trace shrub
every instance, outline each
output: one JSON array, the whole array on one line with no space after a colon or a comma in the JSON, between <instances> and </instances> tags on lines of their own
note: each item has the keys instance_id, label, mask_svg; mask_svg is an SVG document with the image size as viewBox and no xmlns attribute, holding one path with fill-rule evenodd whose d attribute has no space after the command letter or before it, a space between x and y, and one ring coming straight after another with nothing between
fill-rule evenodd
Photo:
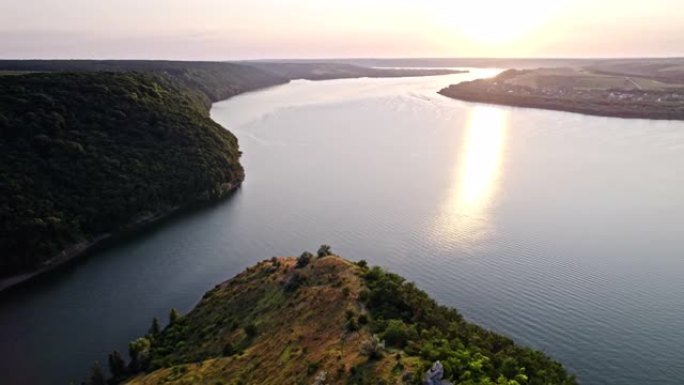
<instances>
[{"instance_id":1,"label":"shrub","mask_svg":"<svg viewBox=\"0 0 684 385\"><path fill-rule=\"evenodd\" d=\"M106 380L99 363L98 361L95 361L91 367L91 372L89 381L88 385L106 385Z\"/></svg>"},{"instance_id":2,"label":"shrub","mask_svg":"<svg viewBox=\"0 0 684 385\"><path fill-rule=\"evenodd\" d=\"M234 355L236 352L235 348L233 346L229 341L224 347L222 351L224 357L225 356L226 357Z\"/></svg>"},{"instance_id":3,"label":"shrub","mask_svg":"<svg viewBox=\"0 0 684 385\"><path fill-rule=\"evenodd\" d=\"M291 292L296 290L305 282L306 278L302 274L295 270L286 280L283 289L287 292Z\"/></svg>"},{"instance_id":4,"label":"shrub","mask_svg":"<svg viewBox=\"0 0 684 385\"><path fill-rule=\"evenodd\" d=\"M179 311L174 308L170 310L169 317L169 324L171 325L178 321L179 318L180 320L181 315Z\"/></svg>"},{"instance_id":5,"label":"shrub","mask_svg":"<svg viewBox=\"0 0 684 385\"><path fill-rule=\"evenodd\" d=\"M250 323L244 327L244 331L248 338L253 338L257 333L257 328L255 324L254 323Z\"/></svg>"},{"instance_id":6,"label":"shrub","mask_svg":"<svg viewBox=\"0 0 684 385\"><path fill-rule=\"evenodd\" d=\"M157 317L154 317L152 321L152 323L148 332L149 335L154 336L158 335L160 333L161 329L159 321Z\"/></svg>"},{"instance_id":7,"label":"shrub","mask_svg":"<svg viewBox=\"0 0 684 385\"><path fill-rule=\"evenodd\" d=\"M386 328L382 335L383 340L389 345L394 347L401 348L405 346L407 342L408 338L407 326L400 320L390 320L388 323Z\"/></svg>"},{"instance_id":8,"label":"shrub","mask_svg":"<svg viewBox=\"0 0 684 385\"><path fill-rule=\"evenodd\" d=\"M364 355L368 356L369 360L373 360L381 358L385 349L385 344L377 335L373 335L367 340L362 343L360 351Z\"/></svg>"},{"instance_id":9,"label":"shrub","mask_svg":"<svg viewBox=\"0 0 684 385\"><path fill-rule=\"evenodd\" d=\"M354 318L351 318L347 320L345 324L345 329L349 332L354 332L359 330L360 329L358 324Z\"/></svg>"},{"instance_id":10,"label":"shrub","mask_svg":"<svg viewBox=\"0 0 684 385\"><path fill-rule=\"evenodd\" d=\"M331 248L331 246L327 245L324 244L323 246L322 244L318 250L317 254L319 258L326 257L324 256L332 255Z\"/></svg>"},{"instance_id":11,"label":"shrub","mask_svg":"<svg viewBox=\"0 0 684 385\"><path fill-rule=\"evenodd\" d=\"M305 251L305 252L301 254L297 261L295 268L302 268L308 265L313 257L313 255L309 252Z\"/></svg>"}]
</instances>

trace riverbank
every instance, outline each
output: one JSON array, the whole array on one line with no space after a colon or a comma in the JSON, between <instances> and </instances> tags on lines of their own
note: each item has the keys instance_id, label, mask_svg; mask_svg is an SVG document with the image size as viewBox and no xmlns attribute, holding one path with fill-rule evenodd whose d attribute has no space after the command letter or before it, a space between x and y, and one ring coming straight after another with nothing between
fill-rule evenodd
<instances>
[{"instance_id":1,"label":"riverbank","mask_svg":"<svg viewBox=\"0 0 684 385\"><path fill-rule=\"evenodd\" d=\"M286 83L295 78L325 79L355 77L394 76L426 76L461 72L452 70L381 70L337 63L269 63L264 70L255 66L229 63L145 61L39 61L0 61L0 69L7 71L25 71L26 75L0 77L5 94L16 96L14 101L3 106L7 116L0 115L0 132L12 139L2 144L3 163L9 165L9 183L0 185L0 208L4 214L0 246L5 252L0 263L0 292L35 278L94 251L123 233L158 222L189 202L193 207L196 195L210 201L235 188L244 178L237 141L229 131L209 119L210 104L244 93ZM24 122L27 110L36 112L30 122ZM84 102L92 107L87 114L80 110ZM61 166L74 161L78 170ZM18 129L28 124L35 127L28 131ZM92 129L92 122L104 122L96 129ZM60 84L69 81L68 90ZM61 71L81 71L77 73L65 73Z\"/></svg>"},{"instance_id":2,"label":"riverbank","mask_svg":"<svg viewBox=\"0 0 684 385\"><path fill-rule=\"evenodd\" d=\"M115 232L102 234L90 240L83 240L64 250L41 264L37 270L25 273L17 274L6 277L0 278L0 296L46 274L65 267L84 258L87 258L96 252L115 245L120 241L141 233L177 216L200 207L213 204L230 197L241 186L242 181L232 184L227 184L224 188L223 193L215 199L211 200L206 199L207 194L202 194L196 201L180 206L175 206L161 212L146 215L134 221Z\"/></svg>"},{"instance_id":3,"label":"riverbank","mask_svg":"<svg viewBox=\"0 0 684 385\"><path fill-rule=\"evenodd\" d=\"M466 101L519 107L543 109L610 117L662 120L684 120L684 85L664 83L654 79L628 76L599 74L579 69L539 69L519 71L510 70L490 79L483 79L452 85L439 91L444 96Z\"/></svg>"}]
</instances>

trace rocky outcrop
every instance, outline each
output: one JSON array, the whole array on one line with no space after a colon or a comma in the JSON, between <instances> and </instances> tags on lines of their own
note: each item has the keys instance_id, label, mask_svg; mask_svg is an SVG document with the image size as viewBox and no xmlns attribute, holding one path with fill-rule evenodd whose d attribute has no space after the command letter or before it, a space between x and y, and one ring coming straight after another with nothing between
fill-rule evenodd
<instances>
[{"instance_id":1,"label":"rocky outcrop","mask_svg":"<svg viewBox=\"0 0 684 385\"><path fill-rule=\"evenodd\" d=\"M440 361L436 361L433 365L431 369L426 372L424 378L423 385L452 385L449 381L443 380L444 374L444 368Z\"/></svg>"}]
</instances>

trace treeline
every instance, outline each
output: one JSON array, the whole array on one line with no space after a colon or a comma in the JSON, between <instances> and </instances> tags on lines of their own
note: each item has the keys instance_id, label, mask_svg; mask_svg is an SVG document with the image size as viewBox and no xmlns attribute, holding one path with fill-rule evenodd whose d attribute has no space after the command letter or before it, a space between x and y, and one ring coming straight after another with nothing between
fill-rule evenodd
<instances>
[{"instance_id":1,"label":"treeline","mask_svg":"<svg viewBox=\"0 0 684 385\"><path fill-rule=\"evenodd\" d=\"M156 216L194 201L222 197L245 177L240 162L237 138L208 117L208 101L223 97L279 79L267 77L254 84L249 81L252 69L245 72L226 75L205 71L184 71L171 76L161 73L148 74L124 72L52 73L0 76L0 277L42 267L44 262L80 243L86 243L103 234L115 232L136 222ZM213 83L212 76L224 76L224 80ZM199 87L198 83L215 85L211 89ZM226 79L230 76L244 79L233 82Z\"/></svg>"},{"instance_id":2,"label":"treeline","mask_svg":"<svg viewBox=\"0 0 684 385\"><path fill-rule=\"evenodd\" d=\"M370 330L390 348L401 349L408 355L420 357L424 364L419 373L425 373L437 360L443 364L445 380L462 385L573 385L577 383L574 377L568 374L560 364L538 351L517 345L511 339L468 322L454 309L439 305L424 292L398 275L386 272L378 267L368 269L363 261L360 266L365 270L362 275L366 288L359 295L371 315ZM359 384L371 384L373 364L358 367L355 381Z\"/></svg>"},{"instance_id":3,"label":"treeline","mask_svg":"<svg viewBox=\"0 0 684 385\"><path fill-rule=\"evenodd\" d=\"M0 72L138 72L165 76L175 83L201 92L212 102L225 99L244 92L278 84L286 83L289 79L283 76L247 65L221 62L198 62L176 61L146 60L0 60Z\"/></svg>"}]
</instances>

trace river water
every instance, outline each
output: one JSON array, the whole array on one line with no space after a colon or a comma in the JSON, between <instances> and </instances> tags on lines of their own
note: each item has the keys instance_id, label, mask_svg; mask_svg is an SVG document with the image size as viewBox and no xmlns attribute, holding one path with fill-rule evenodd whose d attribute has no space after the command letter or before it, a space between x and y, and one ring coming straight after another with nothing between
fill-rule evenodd
<instances>
[{"instance_id":1,"label":"river water","mask_svg":"<svg viewBox=\"0 0 684 385\"><path fill-rule=\"evenodd\" d=\"M451 83L497 73L490 70L475 70L468 74L420 78L302 81L246 94L213 105L212 118L233 131L240 141L247 178L242 188L229 200L182 216L17 291L0 298L0 384L64 384L84 377L92 360L106 361L106 353L115 348L125 352L127 342L146 330L153 315L165 319L170 308L190 309L206 290L260 260L276 255L297 255L327 242L338 253L353 260L364 259L403 275L443 303L457 308L469 319L550 354L575 373L583 384L679 385L684 377L684 142L684 122L653 121L592 117L577 114L466 103L439 96L436 91Z\"/></svg>"}]
</instances>

